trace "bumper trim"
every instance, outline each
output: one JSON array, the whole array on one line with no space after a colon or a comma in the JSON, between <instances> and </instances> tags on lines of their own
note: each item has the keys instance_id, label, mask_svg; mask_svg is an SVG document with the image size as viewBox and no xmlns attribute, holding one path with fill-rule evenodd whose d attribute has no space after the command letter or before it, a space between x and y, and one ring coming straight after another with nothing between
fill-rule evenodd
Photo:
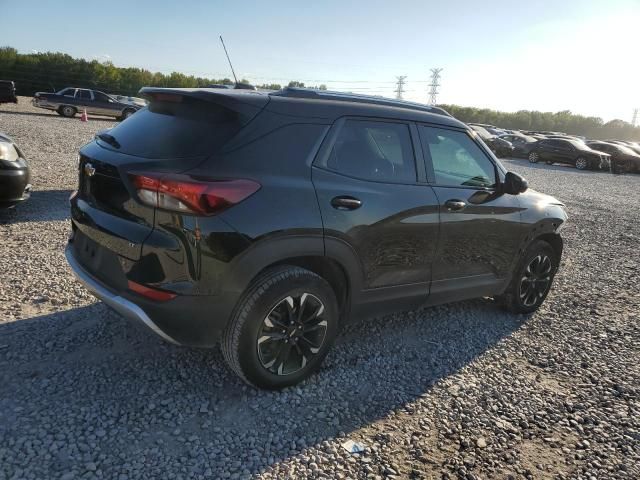
<instances>
[{"instance_id":1,"label":"bumper trim","mask_svg":"<svg viewBox=\"0 0 640 480\"><path fill-rule=\"evenodd\" d=\"M111 292L85 270L75 259L71 251L71 247L68 244L65 250L65 254L67 261L71 267L76 278L95 296L126 318L141 322L166 341L177 345L181 344L168 335L157 326L139 306L122 297Z\"/></svg>"}]
</instances>

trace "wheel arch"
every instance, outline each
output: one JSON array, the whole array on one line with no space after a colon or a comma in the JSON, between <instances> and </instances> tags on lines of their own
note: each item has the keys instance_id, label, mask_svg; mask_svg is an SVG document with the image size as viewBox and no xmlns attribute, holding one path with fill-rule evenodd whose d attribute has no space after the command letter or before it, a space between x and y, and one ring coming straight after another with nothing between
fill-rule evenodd
<instances>
[{"instance_id":1,"label":"wheel arch","mask_svg":"<svg viewBox=\"0 0 640 480\"><path fill-rule=\"evenodd\" d=\"M360 287L359 278L358 263L354 253L345 245L329 248L325 254L325 242L321 235L300 236L296 235L283 237L262 242L243 253L239 259L235 260L229 271L235 273L229 278L225 278L223 289L238 292L242 292L258 277L265 271L275 266L288 265L297 266L308 270L320 276L328 282L336 295L341 314L341 319L345 319L350 311L354 295Z\"/></svg>"},{"instance_id":2,"label":"wheel arch","mask_svg":"<svg viewBox=\"0 0 640 480\"><path fill-rule=\"evenodd\" d=\"M539 240L543 241L549 244L552 248L556 256L556 260L559 265L561 258L563 250L563 240L559 233L555 232L549 232L547 233L543 233L533 238L531 242Z\"/></svg>"},{"instance_id":3,"label":"wheel arch","mask_svg":"<svg viewBox=\"0 0 640 480\"><path fill-rule=\"evenodd\" d=\"M351 289L349 283L349 278L346 273L344 267L335 260L324 256L302 256L300 257L292 257L285 259L279 261L264 268L265 269L280 265L291 265L306 269L318 275L328 282L335 293L341 315L341 321L345 318L345 314L348 312L351 298Z\"/></svg>"}]
</instances>

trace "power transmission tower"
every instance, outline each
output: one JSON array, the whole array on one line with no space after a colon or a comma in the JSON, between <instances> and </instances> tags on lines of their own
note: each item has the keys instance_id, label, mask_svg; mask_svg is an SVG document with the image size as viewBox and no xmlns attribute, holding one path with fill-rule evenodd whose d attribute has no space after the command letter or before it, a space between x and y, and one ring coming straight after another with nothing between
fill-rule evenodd
<instances>
[{"instance_id":1,"label":"power transmission tower","mask_svg":"<svg viewBox=\"0 0 640 480\"><path fill-rule=\"evenodd\" d=\"M404 87L407 76L403 76L399 76L395 77L397 78L396 91L395 89L397 99L403 99L402 95L404 92Z\"/></svg>"},{"instance_id":2,"label":"power transmission tower","mask_svg":"<svg viewBox=\"0 0 640 480\"><path fill-rule=\"evenodd\" d=\"M435 69L430 69L432 73L431 76L431 82L429 85L430 89L428 93L429 95L428 103L434 106L437 102L438 88L440 85L439 81L440 79L440 72L444 69L440 68L433 68Z\"/></svg>"},{"instance_id":3,"label":"power transmission tower","mask_svg":"<svg viewBox=\"0 0 640 480\"><path fill-rule=\"evenodd\" d=\"M637 126L638 116L640 112L640 110L639 108L635 108L633 114L632 120L632 124L634 127Z\"/></svg>"}]
</instances>

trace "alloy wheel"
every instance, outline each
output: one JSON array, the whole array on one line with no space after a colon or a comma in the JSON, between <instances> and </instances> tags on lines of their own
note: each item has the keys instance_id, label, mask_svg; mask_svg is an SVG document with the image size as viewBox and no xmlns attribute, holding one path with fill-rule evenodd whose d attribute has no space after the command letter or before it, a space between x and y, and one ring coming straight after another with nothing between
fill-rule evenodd
<instances>
[{"instance_id":1,"label":"alloy wheel","mask_svg":"<svg viewBox=\"0 0 640 480\"><path fill-rule=\"evenodd\" d=\"M582 170L586 169L588 165L588 163L586 159L582 157L581 157L576 160L576 168Z\"/></svg>"},{"instance_id":2,"label":"alloy wheel","mask_svg":"<svg viewBox=\"0 0 640 480\"><path fill-rule=\"evenodd\" d=\"M279 375L290 375L304 368L309 362L321 349L324 343L327 331L327 321L324 317L325 311L324 305L320 299L311 293L303 293L295 295L290 295L279 301L264 319L257 336L257 347L259 359L263 367L272 373Z\"/></svg>"},{"instance_id":3,"label":"alloy wheel","mask_svg":"<svg viewBox=\"0 0 640 480\"><path fill-rule=\"evenodd\" d=\"M529 162L532 163L537 163L539 159L539 155L535 152L531 152L529 155Z\"/></svg>"},{"instance_id":4,"label":"alloy wheel","mask_svg":"<svg viewBox=\"0 0 640 480\"><path fill-rule=\"evenodd\" d=\"M551 281L552 268L553 268L551 259L546 254L540 254L532 259L526 268L523 276L520 281L519 296L524 306L529 307L533 306L542 299L550 287Z\"/></svg>"}]
</instances>

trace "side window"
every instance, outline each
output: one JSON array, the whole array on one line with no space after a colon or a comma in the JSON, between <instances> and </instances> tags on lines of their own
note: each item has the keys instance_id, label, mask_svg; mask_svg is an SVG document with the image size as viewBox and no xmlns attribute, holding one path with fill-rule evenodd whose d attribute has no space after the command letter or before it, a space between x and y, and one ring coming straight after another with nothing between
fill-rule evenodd
<instances>
[{"instance_id":1,"label":"side window","mask_svg":"<svg viewBox=\"0 0 640 480\"><path fill-rule=\"evenodd\" d=\"M108 103L112 100L107 96L107 95L101 92L94 92L94 96L96 101Z\"/></svg>"},{"instance_id":2,"label":"side window","mask_svg":"<svg viewBox=\"0 0 640 480\"><path fill-rule=\"evenodd\" d=\"M464 132L432 127L420 126L419 131L427 161L431 159L437 184L447 186L484 187L493 187L496 183L495 169L494 165L470 136Z\"/></svg>"},{"instance_id":3,"label":"side window","mask_svg":"<svg viewBox=\"0 0 640 480\"><path fill-rule=\"evenodd\" d=\"M564 151L569 151L573 150L573 148L569 143L562 141L556 141L557 145L557 148Z\"/></svg>"},{"instance_id":4,"label":"side window","mask_svg":"<svg viewBox=\"0 0 640 480\"><path fill-rule=\"evenodd\" d=\"M88 90L79 90L79 98L82 100L91 100L91 92Z\"/></svg>"},{"instance_id":5,"label":"side window","mask_svg":"<svg viewBox=\"0 0 640 480\"><path fill-rule=\"evenodd\" d=\"M67 89L62 91L62 95L66 97L74 97L75 95L76 90L74 89Z\"/></svg>"},{"instance_id":6,"label":"side window","mask_svg":"<svg viewBox=\"0 0 640 480\"><path fill-rule=\"evenodd\" d=\"M327 167L331 170L346 175L364 180L397 183L414 183L416 179L416 172L414 154L408 125L400 123L390 123L374 121L348 120L342 126L327 162Z\"/></svg>"}]
</instances>

